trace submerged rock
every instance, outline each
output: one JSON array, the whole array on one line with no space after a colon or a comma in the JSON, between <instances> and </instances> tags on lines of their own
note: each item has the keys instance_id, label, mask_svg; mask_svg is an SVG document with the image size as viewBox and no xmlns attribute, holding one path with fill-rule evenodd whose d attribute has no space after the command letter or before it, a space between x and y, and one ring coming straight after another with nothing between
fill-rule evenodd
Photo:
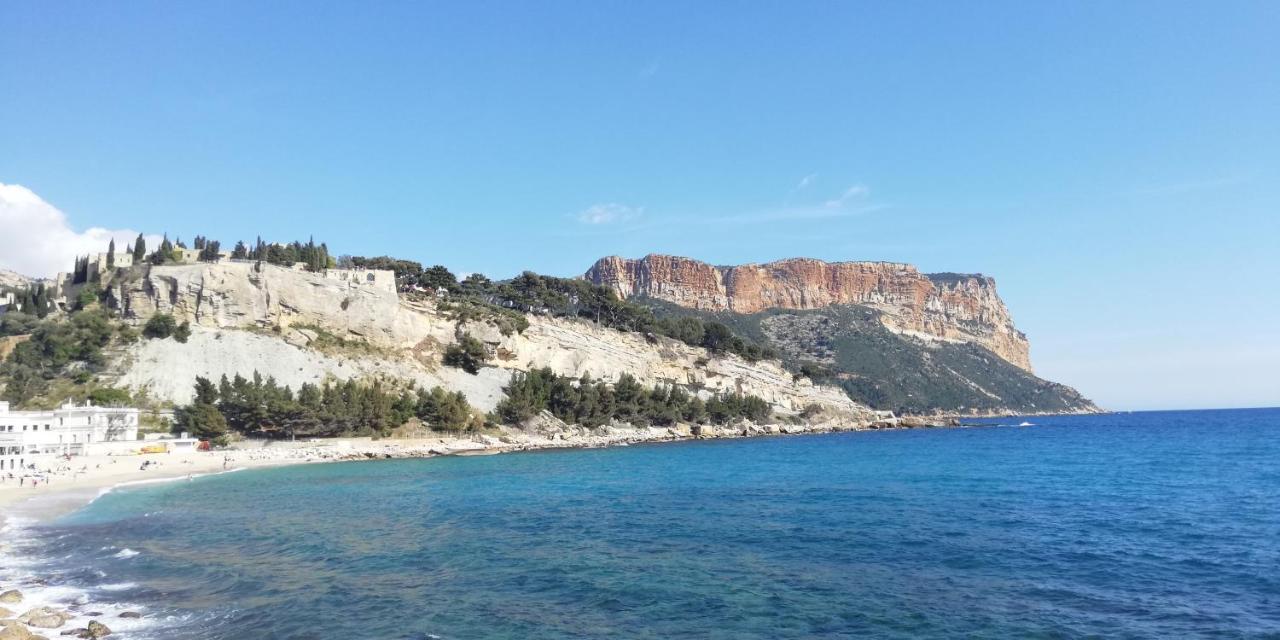
<instances>
[{"instance_id":1,"label":"submerged rock","mask_svg":"<svg viewBox=\"0 0 1280 640\"><path fill-rule=\"evenodd\" d=\"M143 617L140 613L132 611L123 611L118 616L119 618L130 619L135 619Z\"/></svg>"}]
</instances>

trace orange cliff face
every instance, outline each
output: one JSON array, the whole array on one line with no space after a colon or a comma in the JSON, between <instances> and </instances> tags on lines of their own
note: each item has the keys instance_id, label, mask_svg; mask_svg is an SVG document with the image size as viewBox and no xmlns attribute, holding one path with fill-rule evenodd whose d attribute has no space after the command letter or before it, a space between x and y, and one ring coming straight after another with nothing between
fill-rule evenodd
<instances>
[{"instance_id":1,"label":"orange cliff face","mask_svg":"<svg viewBox=\"0 0 1280 640\"><path fill-rule=\"evenodd\" d=\"M720 268L687 258L651 254L639 260L610 256L597 261L584 276L590 282L613 289L620 297L647 296L694 309L749 314L771 309L816 309L839 304L858 304L881 310L883 323L891 330L920 337L981 344L1014 365L1031 372L1027 337L1017 330L991 278L980 275L956 274L921 274L914 266L900 263L868 262L829 263L815 259L795 258L764 264Z\"/></svg>"}]
</instances>

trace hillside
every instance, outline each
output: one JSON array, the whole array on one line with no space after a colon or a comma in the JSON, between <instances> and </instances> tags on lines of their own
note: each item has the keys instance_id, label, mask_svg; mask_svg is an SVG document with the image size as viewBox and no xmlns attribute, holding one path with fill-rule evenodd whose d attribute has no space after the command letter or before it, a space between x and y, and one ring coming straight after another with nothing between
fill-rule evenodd
<instances>
[{"instance_id":1,"label":"hillside","mask_svg":"<svg viewBox=\"0 0 1280 640\"><path fill-rule=\"evenodd\" d=\"M1072 388L1041 379L1031 373L1028 340L1015 326L990 277L962 274L920 274L913 266L888 263L827 263L802 259L736 267L715 267L685 258L652 255L637 261L612 257L599 260L584 276L587 280L610 288L664 317L696 317L723 323L745 338L775 349L789 368L819 382L839 385L855 400L874 408L906 413L1090 412L1098 408Z\"/></svg>"},{"instance_id":2,"label":"hillside","mask_svg":"<svg viewBox=\"0 0 1280 640\"><path fill-rule=\"evenodd\" d=\"M12 271L0 269L0 288L9 287L24 287L34 283L36 279L27 277Z\"/></svg>"},{"instance_id":3,"label":"hillside","mask_svg":"<svg viewBox=\"0 0 1280 640\"><path fill-rule=\"evenodd\" d=\"M836 388L796 379L776 361L749 361L729 353L715 353L668 338L605 328L583 320L528 314L525 326L515 330L505 322L510 312L490 312L422 294L402 295L393 287L373 282L391 272L328 270L316 273L251 261L116 268L97 283L108 326L87 310L51 326L84 328L102 348L102 356L69 363L59 382L120 388L165 406L191 402L197 377L211 379L260 376L292 389L342 380L378 381L385 387L441 388L462 393L473 407L486 411L496 408L514 375L545 368L555 375L614 383L629 375L645 387L678 388L707 399L728 394L762 398L780 418L821 409L825 419L862 427L879 418ZM474 375L444 362L449 349L469 340L479 341L488 359ZM136 338L136 334L158 314L190 326L185 340Z\"/></svg>"}]
</instances>

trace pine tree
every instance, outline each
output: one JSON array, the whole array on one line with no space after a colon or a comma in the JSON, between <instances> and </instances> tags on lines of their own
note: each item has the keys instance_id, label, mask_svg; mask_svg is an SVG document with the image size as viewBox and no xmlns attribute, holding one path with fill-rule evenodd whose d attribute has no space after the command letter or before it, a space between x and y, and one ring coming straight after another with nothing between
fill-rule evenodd
<instances>
[{"instance_id":1,"label":"pine tree","mask_svg":"<svg viewBox=\"0 0 1280 640\"><path fill-rule=\"evenodd\" d=\"M249 256L247 247L243 241L238 241L231 255L231 259L248 259Z\"/></svg>"}]
</instances>

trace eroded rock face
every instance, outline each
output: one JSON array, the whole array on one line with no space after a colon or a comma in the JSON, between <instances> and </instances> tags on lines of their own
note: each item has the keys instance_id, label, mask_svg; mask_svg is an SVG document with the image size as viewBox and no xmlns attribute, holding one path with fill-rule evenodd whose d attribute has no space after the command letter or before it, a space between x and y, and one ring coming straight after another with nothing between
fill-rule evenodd
<instances>
[{"instance_id":1,"label":"eroded rock face","mask_svg":"<svg viewBox=\"0 0 1280 640\"><path fill-rule=\"evenodd\" d=\"M994 279L978 274L923 274L910 264L878 262L851 262L829 263L819 260L798 258L757 265L718 267L687 258L653 254L637 260L612 256L598 260L584 276L588 281L613 289L620 297L647 296L694 309L750 314L770 309L815 309L837 304L861 304L882 311L882 320L889 329L927 338L979 343L1021 369L1031 371L1028 340L1015 326L996 290Z\"/></svg>"},{"instance_id":2,"label":"eroded rock face","mask_svg":"<svg viewBox=\"0 0 1280 640\"><path fill-rule=\"evenodd\" d=\"M375 345L391 347L410 347L431 330L422 317L402 309L396 292L264 263L226 262L215 264L199 264L152 267L110 284L109 291L125 318L143 321L156 313L169 313L196 326L211 328L285 328L295 325L323 326L343 337L359 337Z\"/></svg>"},{"instance_id":3,"label":"eroded rock face","mask_svg":"<svg viewBox=\"0 0 1280 640\"><path fill-rule=\"evenodd\" d=\"M463 392L474 406L490 411L503 396L502 389L514 372L549 366L557 374L576 377L588 374L611 383L627 372L646 386L676 384L704 394L735 393L758 395L784 414L797 413L813 405L825 407L852 425L872 422L874 415L835 387L814 385L806 378L795 378L775 361L747 362L735 356L718 356L676 341L598 327L588 322L530 315L526 331L504 335L494 324L473 321L460 325L430 301L402 302L396 293L275 266L240 262L154 267L108 285L124 316L140 324L159 311L193 323L193 330L187 344L169 340L140 340L123 350L117 384L178 405L190 402L195 377L251 376L255 371L295 390L303 383L321 384L324 380L383 378L415 382L421 389L436 386ZM468 334L485 343L493 357L476 377L441 364L443 349ZM331 353L311 347L319 334L301 325L311 325L346 339L362 339L377 350Z\"/></svg>"}]
</instances>

